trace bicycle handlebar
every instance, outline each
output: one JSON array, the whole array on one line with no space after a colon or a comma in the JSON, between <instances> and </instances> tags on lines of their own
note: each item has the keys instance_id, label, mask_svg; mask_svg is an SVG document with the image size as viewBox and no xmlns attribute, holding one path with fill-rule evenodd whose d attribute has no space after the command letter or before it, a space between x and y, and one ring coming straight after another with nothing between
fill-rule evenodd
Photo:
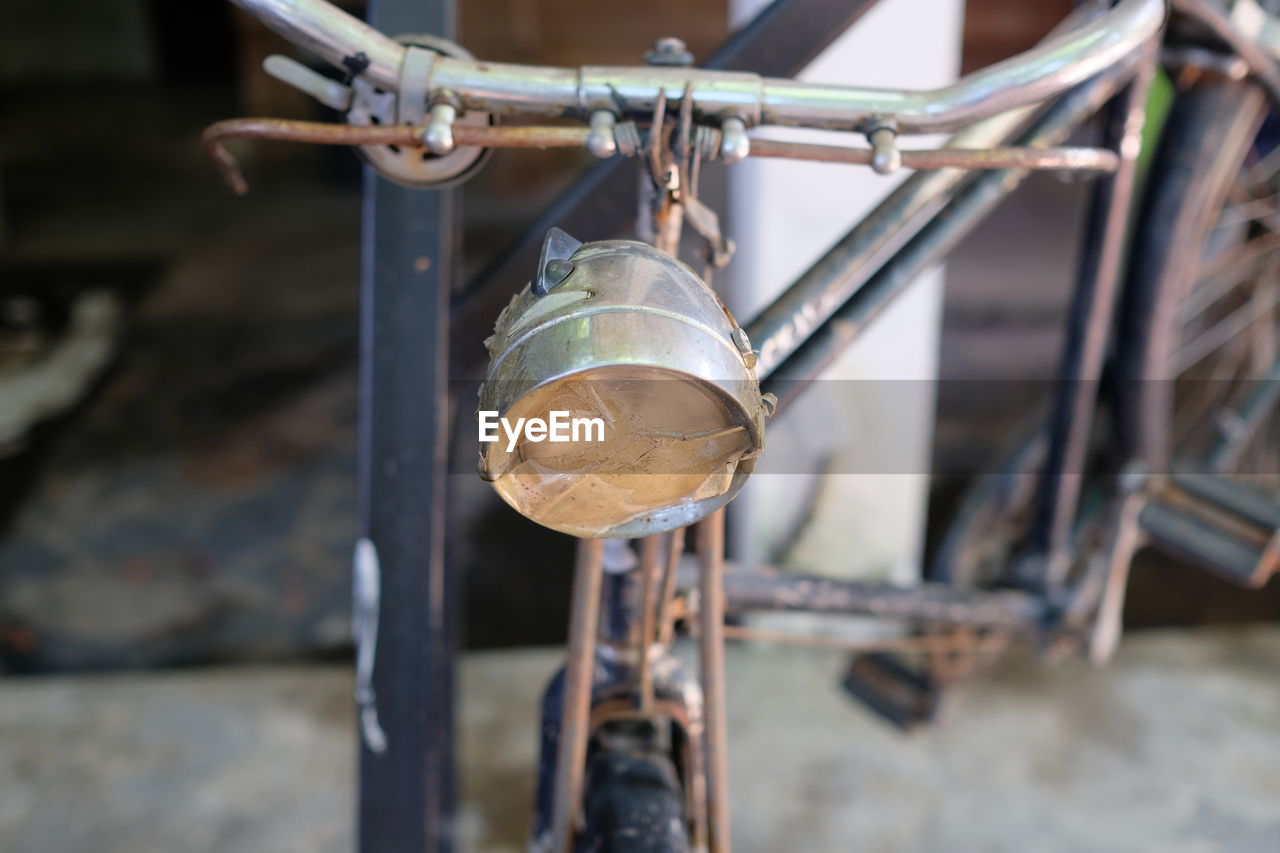
<instances>
[{"instance_id":1,"label":"bicycle handlebar","mask_svg":"<svg viewBox=\"0 0 1280 853\"><path fill-rule=\"evenodd\" d=\"M426 88L427 98L447 96L463 108L507 116L572 116L583 118L600 109L627 117L648 117L661 95L674 102L691 91L695 112L702 118L738 118L749 126L776 125L842 130L866 130L871 126L887 126L905 134L952 130L1009 110L1042 102L1120 62L1143 47L1160 30L1166 15L1166 0L1122 0L1114 8L1080 28L1051 39L1026 52L966 76L952 84L932 90L897 90L801 82L746 73L679 67L589 66L575 69L495 63L431 55ZM363 76L381 88L398 93L408 48L323 0L232 0L279 34L337 67Z\"/></svg>"}]
</instances>

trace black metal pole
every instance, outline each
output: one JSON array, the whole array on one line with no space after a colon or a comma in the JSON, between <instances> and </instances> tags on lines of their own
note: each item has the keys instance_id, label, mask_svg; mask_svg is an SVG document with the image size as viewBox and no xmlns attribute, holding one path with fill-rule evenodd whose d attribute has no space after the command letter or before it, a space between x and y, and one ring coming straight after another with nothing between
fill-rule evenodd
<instances>
[{"instance_id":1,"label":"black metal pole","mask_svg":"<svg viewBox=\"0 0 1280 853\"><path fill-rule=\"evenodd\" d=\"M448 311L457 239L455 197L452 191L414 191L395 185L366 170L363 213L359 486L358 504L366 557L374 559L377 607L372 649L364 650L372 680L361 697L358 840L363 853L415 853L452 850L452 818L455 806L454 721L455 583L446 570L443 545L448 420L447 393ZM389 34L422 33L454 36L453 0L377 0L371 5L370 22Z\"/></svg>"}]
</instances>

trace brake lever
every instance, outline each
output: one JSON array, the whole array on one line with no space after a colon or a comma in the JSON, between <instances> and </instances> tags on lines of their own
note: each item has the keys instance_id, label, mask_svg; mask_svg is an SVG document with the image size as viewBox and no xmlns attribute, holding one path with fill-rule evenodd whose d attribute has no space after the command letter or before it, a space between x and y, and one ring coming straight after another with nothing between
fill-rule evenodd
<instances>
[{"instance_id":1,"label":"brake lever","mask_svg":"<svg viewBox=\"0 0 1280 853\"><path fill-rule=\"evenodd\" d=\"M300 62L289 57L277 54L269 56L263 61L263 69L270 76L312 97L323 105L340 112L345 113L351 106L354 95L353 89L349 86L325 76Z\"/></svg>"}]
</instances>

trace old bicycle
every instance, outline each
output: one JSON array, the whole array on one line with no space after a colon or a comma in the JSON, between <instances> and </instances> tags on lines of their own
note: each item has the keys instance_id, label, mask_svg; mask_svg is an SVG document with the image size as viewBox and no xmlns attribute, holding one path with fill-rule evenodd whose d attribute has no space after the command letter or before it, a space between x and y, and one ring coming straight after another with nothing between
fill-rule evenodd
<instances>
[{"instance_id":1,"label":"old bicycle","mask_svg":"<svg viewBox=\"0 0 1280 853\"><path fill-rule=\"evenodd\" d=\"M1134 0L1086 5L1034 50L928 92L822 85L691 66L677 41L657 44L648 66L560 69L484 62L449 41L420 36L392 39L320 0L235 0L275 30L335 68L338 80L277 56L267 70L346 115L346 125L243 118L211 126L204 140L234 189L246 187L223 142L246 137L356 146L383 177L425 189L462 182L483 165L488 148L582 147L601 158L634 157L645 177L637 242L551 230L527 286L496 320L480 409L515 418L572 410L605 414L615 440L481 445L481 472L514 508L546 525L580 537L567 665L547 689L532 846L539 850L729 850L723 657L726 612L791 610L878 617L908 628L854 662L849 686L903 725L929 717L939 690L971 674L1014 641L1106 659L1117 641L1128 566L1140 545L1153 544L1249 587L1263 584L1280 562L1280 281L1275 264L1279 151L1266 121L1280 89L1280 21L1268 4L1245 0L1229 10L1207 0ZM938 260L1032 170L1080 171L1098 179L1060 374L1049 409L961 505L926 584L907 589L725 566L723 507L746 483L768 427L924 268ZM714 212L697 196L702 162L782 157L917 171L760 314L741 327L707 284L733 253ZM1151 82L1163 66L1178 91L1149 170L1140 176L1139 154ZM694 627L700 656L696 678L671 652L678 622ZM833 143L780 141L751 133L768 125L829 131ZM1063 147L1071 133L1100 112L1105 121L1103 146ZM685 225L702 239L694 268L676 259ZM904 136L956 131L939 149L902 146ZM692 527L696 560L683 561L685 527Z\"/></svg>"}]
</instances>

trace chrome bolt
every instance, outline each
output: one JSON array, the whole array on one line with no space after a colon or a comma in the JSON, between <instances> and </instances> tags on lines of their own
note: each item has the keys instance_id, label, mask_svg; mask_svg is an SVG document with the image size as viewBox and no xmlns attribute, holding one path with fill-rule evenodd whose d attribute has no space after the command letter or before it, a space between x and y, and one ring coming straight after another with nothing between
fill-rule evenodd
<instances>
[{"instance_id":1,"label":"chrome bolt","mask_svg":"<svg viewBox=\"0 0 1280 853\"><path fill-rule=\"evenodd\" d=\"M590 117L590 128L586 143L586 148L593 156L603 159L613 156L618 152L618 144L615 136L616 116L608 110L596 110Z\"/></svg>"},{"instance_id":2,"label":"chrome bolt","mask_svg":"<svg viewBox=\"0 0 1280 853\"><path fill-rule=\"evenodd\" d=\"M728 164L739 162L743 160L749 155L750 147L750 141L746 133L746 127L744 121L737 117L724 118L721 124L721 136L720 155L722 160Z\"/></svg>"},{"instance_id":3,"label":"chrome bolt","mask_svg":"<svg viewBox=\"0 0 1280 853\"><path fill-rule=\"evenodd\" d=\"M424 138L428 150L437 155L444 155L453 151L455 147L452 125L457 117L457 110L451 103L441 102L432 106Z\"/></svg>"},{"instance_id":4,"label":"chrome bolt","mask_svg":"<svg viewBox=\"0 0 1280 853\"><path fill-rule=\"evenodd\" d=\"M873 170L879 174L886 175L894 172L901 167L902 163L901 153L898 149L896 143L896 132L892 127L880 126L871 131L867 136L873 150L872 165Z\"/></svg>"}]
</instances>

